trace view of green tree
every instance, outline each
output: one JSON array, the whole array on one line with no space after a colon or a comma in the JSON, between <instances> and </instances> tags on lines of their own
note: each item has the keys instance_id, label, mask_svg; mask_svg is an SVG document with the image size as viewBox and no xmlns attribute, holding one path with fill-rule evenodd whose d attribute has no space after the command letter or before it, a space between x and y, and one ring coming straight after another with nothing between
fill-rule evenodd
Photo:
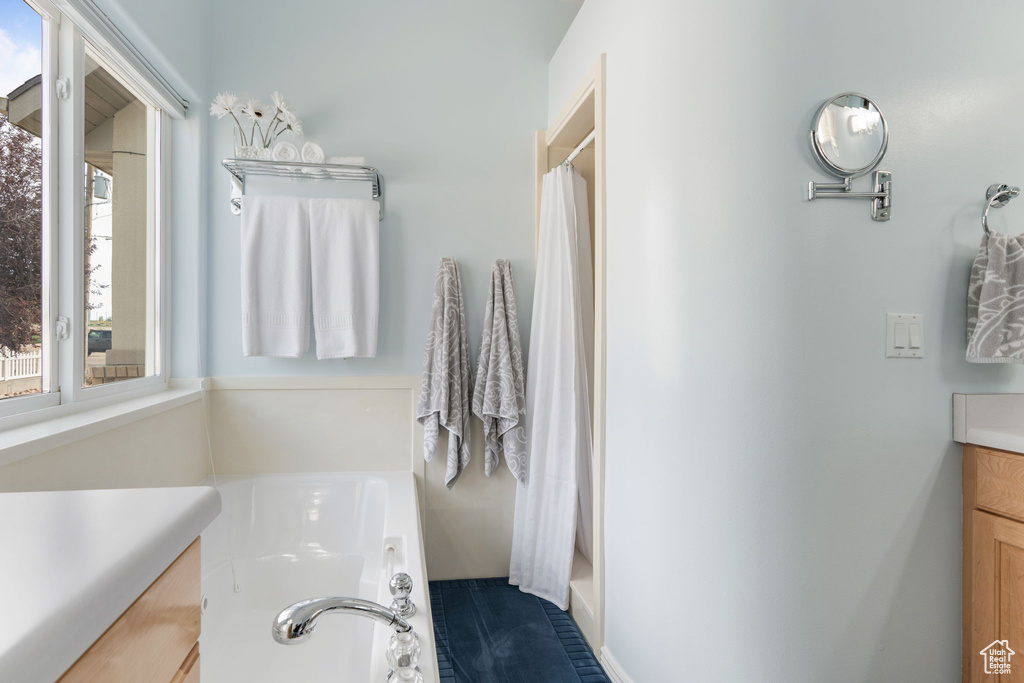
<instances>
[{"instance_id":1,"label":"view of green tree","mask_svg":"<svg viewBox=\"0 0 1024 683\"><path fill-rule=\"evenodd\" d=\"M38 138L9 123L4 115L0 115L0 349L17 350L24 345L31 343L34 334L38 334L42 317L41 267L42 233L42 154Z\"/></svg>"}]
</instances>

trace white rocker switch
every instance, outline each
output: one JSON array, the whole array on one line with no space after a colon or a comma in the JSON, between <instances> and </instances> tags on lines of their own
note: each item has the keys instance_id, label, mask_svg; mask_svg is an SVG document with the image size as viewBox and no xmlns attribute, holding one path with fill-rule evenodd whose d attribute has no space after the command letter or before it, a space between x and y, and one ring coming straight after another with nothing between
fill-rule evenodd
<instances>
[{"instance_id":1,"label":"white rocker switch","mask_svg":"<svg viewBox=\"0 0 1024 683\"><path fill-rule=\"evenodd\" d=\"M909 332L908 332L908 323L894 323L894 337L893 346L897 349L904 349L908 347Z\"/></svg>"},{"instance_id":2,"label":"white rocker switch","mask_svg":"<svg viewBox=\"0 0 1024 683\"><path fill-rule=\"evenodd\" d=\"M923 342L922 325L917 323L911 323L909 326L909 349L921 349Z\"/></svg>"},{"instance_id":3,"label":"white rocker switch","mask_svg":"<svg viewBox=\"0 0 1024 683\"><path fill-rule=\"evenodd\" d=\"M886 357L895 358L924 358L924 316L920 314L890 314L886 316L887 321L886 332Z\"/></svg>"}]
</instances>

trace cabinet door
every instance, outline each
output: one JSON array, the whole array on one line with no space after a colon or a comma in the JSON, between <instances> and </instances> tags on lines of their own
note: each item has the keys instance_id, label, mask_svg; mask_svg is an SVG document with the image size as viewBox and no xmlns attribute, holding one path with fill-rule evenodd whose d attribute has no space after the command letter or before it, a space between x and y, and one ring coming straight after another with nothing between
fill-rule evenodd
<instances>
[{"instance_id":1,"label":"cabinet door","mask_svg":"<svg viewBox=\"0 0 1024 683\"><path fill-rule=\"evenodd\" d=\"M969 681L974 682L995 683L1024 682L1024 523L1013 521L975 510L973 514L973 551L972 630ZM993 651L1009 649L1014 654L1008 654L1009 674L995 675L986 673L987 656L981 652L991 644L995 644ZM996 651L992 659L1001 655ZM1004 645L995 641L1006 641Z\"/></svg>"},{"instance_id":2,"label":"cabinet door","mask_svg":"<svg viewBox=\"0 0 1024 683\"><path fill-rule=\"evenodd\" d=\"M192 650L199 656L195 644L200 634L201 557L200 542L198 537L150 586L63 676L58 683L165 683L172 680Z\"/></svg>"}]
</instances>

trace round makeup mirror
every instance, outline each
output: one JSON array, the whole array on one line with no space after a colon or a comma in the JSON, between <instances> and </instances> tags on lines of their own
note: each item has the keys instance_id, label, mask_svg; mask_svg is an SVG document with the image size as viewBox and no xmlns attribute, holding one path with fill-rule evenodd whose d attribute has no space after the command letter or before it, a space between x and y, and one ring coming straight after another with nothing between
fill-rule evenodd
<instances>
[{"instance_id":1,"label":"round makeup mirror","mask_svg":"<svg viewBox=\"0 0 1024 683\"><path fill-rule=\"evenodd\" d=\"M865 96L855 93L843 93L828 100L820 107L813 121L811 133L811 146L817 161L828 172L841 178L855 178L868 173L878 165L886 151L888 138L886 121L877 106Z\"/></svg>"}]
</instances>

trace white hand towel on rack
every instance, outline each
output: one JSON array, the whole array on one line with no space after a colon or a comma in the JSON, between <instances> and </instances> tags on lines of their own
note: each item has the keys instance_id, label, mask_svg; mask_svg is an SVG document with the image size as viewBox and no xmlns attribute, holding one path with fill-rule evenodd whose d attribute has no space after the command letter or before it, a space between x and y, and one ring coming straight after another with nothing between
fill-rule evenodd
<instances>
[{"instance_id":1,"label":"white hand towel on rack","mask_svg":"<svg viewBox=\"0 0 1024 683\"><path fill-rule=\"evenodd\" d=\"M470 461L471 385L463 298L457 264L454 258L442 258L436 276L430 322L427 338L421 387L417 408L417 420L424 426L424 458L428 462L432 461L441 426L448 430L448 448L445 477L446 487L452 488Z\"/></svg>"},{"instance_id":2,"label":"white hand towel on rack","mask_svg":"<svg viewBox=\"0 0 1024 683\"><path fill-rule=\"evenodd\" d=\"M484 325L472 403L473 413L483 422L485 442L484 474L490 478L499 465L501 451L505 454L506 463L515 478L525 484L527 473L527 445L524 427L525 417L525 386L523 361L512 275L508 259L499 259L493 263L489 293L485 308Z\"/></svg>"},{"instance_id":3,"label":"white hand towel on rack","mask_svg":"<svg viewBox=\"0 0 1024 683\"><path fill-rule=\"evenodd\" d=\"M290 197L260 196L243 196L242 201L241 234L242 328L243 352L245 356L266 356L288 358L299 358L309 347L309 292L310 254L307 209L307 200Z\"/></svg>"},{"instance_id":4,"label":"white hand towel on rack","mask_svg":"<svg viewBox=\"0 0 1024 683\"><path fill-rule=\"evenodd\" d=\"M312 284L312 302L317 354L318 359L372 357L376 356L379 303L379 207L375 201L363 199L310 199L309 204L309 224Z\"/></svg>"}]
</instances>

